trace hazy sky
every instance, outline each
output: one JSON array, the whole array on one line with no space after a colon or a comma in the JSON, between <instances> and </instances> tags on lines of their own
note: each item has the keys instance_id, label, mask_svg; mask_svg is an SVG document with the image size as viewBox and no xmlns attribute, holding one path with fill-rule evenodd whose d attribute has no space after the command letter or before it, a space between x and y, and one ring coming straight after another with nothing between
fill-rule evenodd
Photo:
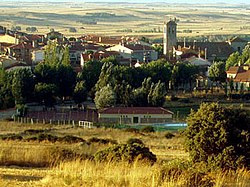
<instances>
[{"instance_id":1,"label":"hazy sky","mask_svg":"<svg viewBox=\"0 0 250 187\"><path fill-rule=\"evenodd\" d=\"M55 1L74 2L128 2L141 3L145 2L149 3L158 2L175 3L212 3L226 3L231 4L229 3L236 4L234 3L241 4L250 4L250 0L204 0L206 1L202 0L37 0L37 2L49 2L47 1L51 2ZM12 2L26 2L24 1L34 2L34 0L3 0L1 1Z\"/></svg>"}]
</instances>

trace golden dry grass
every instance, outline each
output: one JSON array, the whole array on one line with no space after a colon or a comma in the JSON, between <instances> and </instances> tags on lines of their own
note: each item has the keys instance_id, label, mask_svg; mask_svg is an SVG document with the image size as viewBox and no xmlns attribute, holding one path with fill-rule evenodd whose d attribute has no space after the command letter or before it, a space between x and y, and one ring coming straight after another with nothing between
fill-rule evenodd
<instances>
[{"instance_id":1,"label":"golden dry grass","mask_svg":"<svg viewBox=\"0 0 250 187\"><path fill-rule=\"evenodd\" d=\"M98 163L88 160L82 160L78 159L70 161L62 161L58 160L57 164L46 168L38 168L33 166L39 166L39 163L46 162L54 163L57 158L51 156L51 149L56 148L69 149L83 151L88 154L93 154L97 151L111 145L92 144L90 145L84 144L76 144L40 142L6 141L0 141L1 150L0 153L0 161L1 165L9 163L8 167L0 167L0 186L8 187L17 186L25 187L38 186L43 187L66 186L78 187L83 186L105 187L120 186L132 187L145 186L183 187L187 186L189 180L194 172L198 173L205 168L193 168L188 161L188 155L183 148L183 138L178 135L172 139L166 139L163 132L159 132L147 134L125 132L124 130L99 128L93 129L69 128L69 126L52 126L40 124L34 125L23 124L23 125L10 122L0 122L0 130L2 134L11 132L14 133L29 129L43 129L44 127L53 129L52 133L56 135L75 135L87 139L94 137L115 139L120 143L124 143L130 138L140 138L152 152L157 155L158 161L154 165L138 162L132 164L124 163ZM215 187L224 187L231 186L248 187L250 183L250 171L244 169L240 169L235 172L231 171L224 172L220 171L206 173L206 178L210 178ZM29 163L31 167L22 167L16 166ZM193 180L199 180L196 176Z\"/></svg>"}]
</instances>

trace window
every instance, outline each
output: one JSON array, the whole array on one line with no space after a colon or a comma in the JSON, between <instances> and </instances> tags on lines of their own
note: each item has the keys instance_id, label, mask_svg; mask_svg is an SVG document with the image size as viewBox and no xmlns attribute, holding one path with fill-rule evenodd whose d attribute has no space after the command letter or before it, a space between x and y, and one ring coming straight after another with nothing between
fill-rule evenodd
<instances>
[{"instance_id":1,"label":"window","mask_svg":"<svg viewBox=\"0 0 250 187\"><path fill-rule=\"evenodd\" d=\"M134 124L138 124L139 120L139 118L137 117L133 117L133 122Z\"/></svg>"}]
</instances>

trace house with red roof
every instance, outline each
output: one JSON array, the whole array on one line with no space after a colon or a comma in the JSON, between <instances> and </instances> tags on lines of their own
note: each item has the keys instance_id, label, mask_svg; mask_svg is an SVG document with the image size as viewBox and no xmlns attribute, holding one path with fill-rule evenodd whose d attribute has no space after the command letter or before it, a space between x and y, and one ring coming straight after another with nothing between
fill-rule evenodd
<instances>
[{"instance_id":1,"label":"house with red roof","mask_svg":"<svg viewBox=\"0 0 250 187\"><path fill-rule=\"evenodd\" d=\"M130 59L130 62L150 62L158 59L158 54L151 46L139 44L140 43L133 43L129 44L122 44L116 45L112 47L105 49L108 51L114 51L119 52L120 55L125 59Z\"/></svg>"},{"instance_id":2,"label":"house with red roof","mask_svg":"<svg viewBox=\"0 0 250 187\"><path fill-rule=\"evenodd\" d=\"M97 51L92 53L87 54L89 53L82 53L81 56L81 60L80 64L82 68L83 67L85 63L91 60L103 60L101 59L106 58L112 56L116 56L114 57L119 58L119 53L114 51L110 51L100 50L101 51Z\"/></svg>"},{"instance_id":3,"label":"house with red roof","mask_svg":"<svg viewBox=\"0 0 250 187\"><path fill-rule=\"evenodd\" d=\"M8 55L9 55L15 58L20 61L26 62L29 65L33 64L32 63L32 52L34 49L32 45L24 42L21 43L9 46L7 49L8 49Z\"/></svg>"},{"instance_id":4,"label":"house with red roof","mask_svg":"<svg viewBox=\"0 0 250 187\"><path fill-rule=\"evenodd\" d=\"M163 124L173 120L173 112L172 112L168 110L160 107L112 107L110 108L106 108L99 111L98 112L98 116L99 122L106 123L126 124L131 125L136 125Z\"/></svg>"},{"instance_id":5,"label":"house with red roof","mask_svg":"<svg viewBox=\"0 0 250 187\"><path fill-rule=\"evenodd\" d=\"M226 71L228 80L232 80L234 84L234 88L235 87L237 86L239 89L242 84L244 90L249 90L250 86L250 67L248 66L236 66L234 67L230 67L228 71Z\"/></svg>"}]
</instances>

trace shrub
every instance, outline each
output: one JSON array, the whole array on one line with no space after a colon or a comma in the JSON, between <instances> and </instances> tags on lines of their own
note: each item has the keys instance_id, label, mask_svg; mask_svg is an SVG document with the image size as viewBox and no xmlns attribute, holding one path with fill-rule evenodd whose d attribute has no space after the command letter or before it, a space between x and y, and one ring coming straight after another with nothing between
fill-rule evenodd
<instances>
[{"instance_id":1,"label":"shrub","mask_svg":"<svg viewBox=\"0 0 250 187\"><path fill-rule=\"evenodd\" d=\"M104 139L93 137L89 139L88 142L88 143L92 143L107 144L117 144L117 141L116 140L108 139Z\"/></svg>"},{"instance_id":2,"label":"shrub","mask_svg":"<svg viewBox=\"0 0 250 187\"><path fill-rule=\"evenodd\" d=\"M127 128L124 130L125 132L138 133L140 131L138 129L134 128L130 127L132 128Z\"/></svg>"},{"instance_id":3,"label":"shrub","mask_svg":"<svg viewBox=\"0 0 250 187\"><path fill-rule=\"evenodd\" d=\"M144 145L143 141L137 138L130 138L129 140L128 138L127 144L132 144L136 143L139 144Z\"/></svg>"},{"instance_id":4,"label":"shrub","mask_svg":"<svg viewBox=\"0 0 250 187\"><path fill-rule=\"evenodd\" d=\"M156 156L151 152L150 152L149 148L148 148L141 144L133 143L135 144L123 144L115 145L106 149L102 150L98 152L94 155L94 160L98 162L108 161L112 161L116 162L123 161L130 163L134 162L135 160L148 162L152 164L155 162L156 162Z\"/></svg>"},{"instance_id":5,"label":"shrub","mask_svg":"<svg viewBox=\"0 0 250 187\"><path fill-rule=\"evenodd\" d=\"M81 158L81 155L69 149L67 149L55 147L56 148L52 148L51 151L50 156L51 154L51 160L53 165L59 163L63 161L67 161L74 160L78 158Z\"/></svg>"},{"instance_id":6,"label":"shrub","mask_svg":"<svg viewBox=\"0 0 250 187\"><path fill-rule=\"evenodd\" d=\"M174 134L170 132L166 132L165 136L164 134L165 138L170 139L171 139L176 136Z\"/></svg>"},{"instance_id":7,"label":"shrub","mask_svg":"<svg viewBox=\"0 0 250 187\"><path fill-rule=\"evenodd\" d=\"M8 118L4 118L4 121L11 122L9 121L14 121L14 119L10 117L6 117Z\"/></svg>"},{"instance_id":8,"label":"shrub","mask_svg":"<svg viewBox=\"0 0 250 187\"><path fill-rule=\"evenodd\" d=\"M30 129L26 130L22 133L30 135L35 134L41 133L45 132L45 130L39 129Z\"/></svg>"},{"instance_id":9,"label":"shrub","mask_svg":"<svg viewBox=\"0 0 250 187\"><path fill-rule=\"evenodd\" d=\"M186 147L190 154L192 161L197 163L200 162L204 162L212 169L217 167L227 169L235 169L239 167L250 167L250 138L250 124L246 111L240 109L222 108L218 103L206 104L202 103L200 107L197 112L192 111L187 120L188 126L184 133L186 138Z\"/></svg>"},{"instance_id":10,"label":"shrub","mask_svg":"<svg viewBox=\"0 0 250 187\"><path fill-rule=\"evenodd\" d=\"M45 134L41 133L43 134L39 134L37 138L37 139L39 142L42 141L56 142L58 139L58 138L59 137L48 134Z\"/></svg>"},{"instance_id":11,"label":"shrub","mask_svg":"<svg viewBox=\"0 0 250 187\"><path fill-rule=\"evenodd\" d=\"M3 140L8 140L6 141L11 140L21 140L24 138L20 135L16 134L6 134L8 135L3 135L0 137L2 141Z\"/></svg>"},{"instance_id":12,"label":"shrub","mask_svg":"<svg viewBox=\"0 0 250 187\"><path fill-rule=\"evenodd\" d=\"M154 127L150 126L146 126L142 128L141 131L141 132L146 133L148 133L155 132Z\"/></svg>"},{"instance_id":13,"label":"shrub","mask_svg":"<svg viewBox=\"0 0 250 187\"><path fill-rule=\"evenodd\" d=\"M60 141L68 143L76 143L85 142L85 140L79 137L74 136L70 135L69 135L59 138L59 142Z\"/></svg>"}]
</instances>

